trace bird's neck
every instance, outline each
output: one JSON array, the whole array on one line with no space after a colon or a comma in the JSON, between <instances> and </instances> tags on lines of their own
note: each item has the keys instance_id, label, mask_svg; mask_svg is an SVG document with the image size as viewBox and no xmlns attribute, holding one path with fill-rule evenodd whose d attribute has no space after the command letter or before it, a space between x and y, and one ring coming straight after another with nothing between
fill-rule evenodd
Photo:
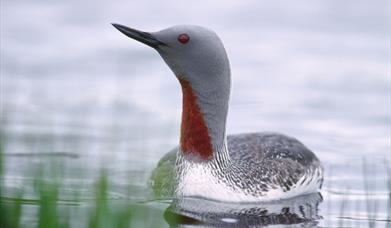
<instances>
[{"instance_id":1,"label":"bird's neck","mask_svg":"<svg viewBox=\"0 0 391 228\"><path fill-rule=\"evenodd\" d=\"M182 88L183 96L183 102L182 117L180 139L180 152L186 157L191 158L196 160L207 161L215 158L222 149L226 147L226 121L228 109L229 91L230 87L229 82L221 88L214 89L210 87L197 85L197 82L191 83L183 79L179 79Z\"/></svg>"}]
</instances>

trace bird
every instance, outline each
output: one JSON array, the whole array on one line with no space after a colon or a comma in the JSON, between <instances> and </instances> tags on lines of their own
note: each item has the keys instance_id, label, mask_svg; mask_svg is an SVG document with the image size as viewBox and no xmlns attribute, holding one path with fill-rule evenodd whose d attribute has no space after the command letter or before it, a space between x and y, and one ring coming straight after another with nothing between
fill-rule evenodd
<instances>
[{"instance_id":1,"label":"bird","mask_svg":"<svg viewBox=\"0 0 391 228\"><path fill-rule=\"evenodd\" d=\"M162 157L152 174L150 182L156 197L193 197L216 201L240 203L247 202L260 202L281 200L317 192L321 189L323 178L323 166L315 154L298 140L280 133L268 132L256 132L227 135L226 126L231 86L231 75L230 64L227 53L221 40L213 30L198 25L178 25L155 32L146 32L128 27L120 24L111 24L126 36L142 43L155 49L160 55L179 81L182 92L182 112L180 130L179 145Z\"/></svg>"}]
</instances>

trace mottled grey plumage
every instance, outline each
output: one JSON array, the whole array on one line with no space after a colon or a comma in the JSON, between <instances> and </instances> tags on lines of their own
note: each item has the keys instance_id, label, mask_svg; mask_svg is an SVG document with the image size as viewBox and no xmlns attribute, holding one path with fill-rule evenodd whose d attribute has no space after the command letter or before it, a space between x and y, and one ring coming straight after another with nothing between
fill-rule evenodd
<instances>
[{"instance_id":1,"label":"mottled grey plumage","mask_svg":"<svg viewBox=\"0 0 391 228\"><path fill-rule=\"evenodd\" d=\"M285 192L290 191L293 186L297 186L306 182L310 182L309 178L315 178L320 188L323 180L321 173L321 166L319 160L312 152L296 139L279 134L266 132L263 133L253 133L230 135L227 138L230 163L218 165L215 170L214 174L221 180L225 182L233 188L239 188L248 192L248 194L261 197L270 190L280 188ZM174 148L160 160L157 167L154 171L151 178L154 191L157 197L173 197L176 184L175 179L175 164L178 152L178 148ZM298 183L301 177L308 177L303 179Z\"/></svg>"}]
</instances>

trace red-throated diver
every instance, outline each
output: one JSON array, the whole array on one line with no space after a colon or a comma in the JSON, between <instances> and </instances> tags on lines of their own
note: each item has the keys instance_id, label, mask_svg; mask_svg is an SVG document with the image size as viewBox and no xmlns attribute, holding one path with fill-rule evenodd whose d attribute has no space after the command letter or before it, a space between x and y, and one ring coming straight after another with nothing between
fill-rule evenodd
<instances>
[{"instance_id":1,"label":"red-throated diver","mask_svg":"<svg viewBox=\"0 0 391 228\"><path fill-rule=\"evenodd\" d=\"M150 33L143 32L117 24L112 25L127 36L155 48L179 80L183 94L183 107L179 147L170 152L161 159L152 176L152 184L156 194L160 196L188 196L201 197L218 201L245 202L276 200L308 193L315 192L322 186L323 172L320 162L314 154L296 139L275 133L251 133L226 136L226 124L231 82L230 67L228 58L222 42L214 32L203 27L188 25L175 26L158 32Z\"/></svg>"}]
</instances>

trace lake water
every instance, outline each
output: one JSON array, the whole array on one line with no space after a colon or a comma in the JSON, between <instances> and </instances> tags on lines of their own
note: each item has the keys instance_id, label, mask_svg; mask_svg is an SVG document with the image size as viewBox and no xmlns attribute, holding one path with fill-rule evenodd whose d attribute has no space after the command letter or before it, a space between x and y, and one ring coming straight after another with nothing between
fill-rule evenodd
<instances>
[{"instance_id":1,"label":"lake water","mask_svg":"<svg viewBox=\"0 0 391 228\"><path fill-rule=\"evenodd\" d=\"M104 166L112 187L109 192L111 199L124 199L139 203L139 210L151 215L152 223L144 223L134 215L135 225L167 227L169 222L165 220L163 214L172 201L152 201L151 191L147 186L149 175L161 157L178 143L181 107L180 85L156 52L122 35L109 24L113 22L148 31L155 31L177 24L195 24L208 27L216 31L225 44L231 63L233 86L227 127L229 133L264 131L274 131L293 136L301 141L317 154L325 168L325 182L322 190L323 202L318 205L318 219L306 226L345 227L390 227L391 126L390 27L390 2L386 0L333 1L222 1L218 2L140 1L116 1L111 3L100 1L1 1L1 129L5 137L4 198L25 187L25 198L35 198L26 185L34 177L30 170L41 164L49 164L53 154L62 158L63 180L69 188L60 194L60 198L67 198L74 188L78 188L84 198L91 198L92 194L88 187L99 175L99 170ZM34 214L24 213L22 220L24 225L36 223ZM225 223L236 222L226 217ZM34 211L34 204L27 209Z\"/></svg>"}]
</instances>

